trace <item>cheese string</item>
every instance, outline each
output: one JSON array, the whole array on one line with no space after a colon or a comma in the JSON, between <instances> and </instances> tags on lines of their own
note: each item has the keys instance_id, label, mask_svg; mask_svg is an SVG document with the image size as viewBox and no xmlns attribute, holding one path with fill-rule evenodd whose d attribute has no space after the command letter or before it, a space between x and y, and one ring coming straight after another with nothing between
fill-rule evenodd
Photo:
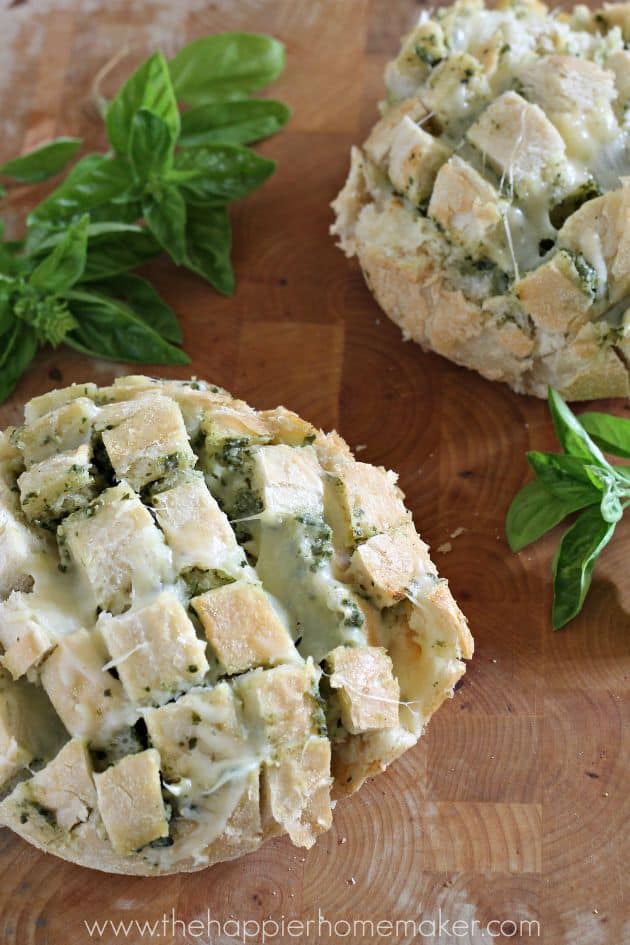
<instances>
[{"instance_id":1,"label":"cheese string","mask_svg":"<svg viewBox=\"0 0 630 945\"><path fill-rule=\"evenodd\" d=\"M423 701L419 700L406 701L389 699L383 696L378 696L368 692L365 692L355 687L341 674L337 672L330 674L321 669L322 675L331 680L331 687L337 689L342 687L362 698L364 698L381 703L406 707L416 719L421 714L410 707L414 705L421 705ZM339 680L339 684L336 686L333 680Z\"/></svg>"}]
</instances>

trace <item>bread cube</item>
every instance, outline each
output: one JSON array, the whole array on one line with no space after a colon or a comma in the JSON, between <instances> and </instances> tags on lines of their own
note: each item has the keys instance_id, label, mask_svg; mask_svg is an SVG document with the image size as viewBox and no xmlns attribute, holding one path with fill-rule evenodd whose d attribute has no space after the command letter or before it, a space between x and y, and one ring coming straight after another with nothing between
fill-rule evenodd
<instances>
[{"instance_id":1,"label":"bread cube","mask_svg":"<svg viewBox=\"0 0 630 945\"><path fill-rule=\"evenodd\" d=\"M571 326L587 319L597 288L597 281L595 272L566 251L560 250L553 258L525 276L516 283L513 290L524 309L537 325L551 331L564 332Z\"/></svg>"},{"instance_id":2,"label":"bread cube","mask_svg":"<svg viewBox=\"0 0 630 945\"><path fill-rule=\"evenodd\" d=\"M253 408L241 401L232 401L228 404L219 404L211 407L207 410L201 423L201 429L209 441L208 445L217 448L227 441L236 440L243 440L257 443L268 442L270 438L270 433L267 424Z\"/></svg>"},{"instance_id":3,"label":"bread cube","mask_svg":"<svg viewBox=\"0 0 630 945\"><path fill-rule=\"evenodd\" d=\"M206 486L202 476L195 476L187 481L155 495L152 500L158 521L172 554L174 567L180 573L193 568L224 573L234 578L240 575L247 562L226 516Z\"/></svg>"},{"instance_id":4,"label":"bread cube","mask_svg":"<svg viewBox=\"0 0 630 945\"><path fill-rule=\"evenodd\" d=\"M416 124L429 113L418 96L411 96L388 108L384 113L381 119L376 123L365 142L363 149L371 161L385 169L387 160L391 149L394 134L404 117L407 116Z\"/></svg>"},{"instance_id":5,"label":"bread cube","mask_svg":"<svg viewBox=\"0 0 630 945\"><path fill-rule=\"evenodd\" d=\"M127 481L137 492L146 485L176 470L194 466L196 458L191 448L182 416L178 406L171 399L161 396L154 396L137 402L139 406L130 417L110 430L105 430L102 435L103 443L118 479Z\"/></svg>"},{"instance_id":6,"label":"bread cube","mask_svg":"<svg viewBox=\"0 0 630 945\"><path fill-rule=\"evenodd\" d=\"M330 687L338 692L342 723L348 732L355 734L398 726L400 692L398 683L393 674L392 661L383 647L366 646L348 647L341 646L336 648L328 654L326 662L330 675Z\"/></svg>"},{"instance_id":7,"label":"bread cube","mask_svg":"<svg viewBox=\"0 0 630 945\"><path fill-rule=\"evenodd\" d=\"M16 432L16 439L27 467L62 452L75 450L91 441L93 426L98 410L92 401L83 396L79 396L69 402L27 423Z\"/></svg>"},{"instance_id":8,"label":"bread cube","mask_svg":"<svg viewBox=\"0 0 630 945\"><path fill-rule=\"evenodd\" d=\"M315 427L295 413L279 405L279 407L273 409L259 412L259 417L269 432L273 443L281 443L294 447L307 445L316 438L317 432Z\"/></svg>"},{"instance_id":9,"label":"bread cube","mask_svg":"<svg viewBox=\"0 0 630 945\"><path fill-rule=\"evenodd\" d=\"M86 443L74 450L57 454L30 466L18 479L22 508L25 516L31 521L47 523L54 522L66 515L89 504L96 494L96 484L91 469L91 451Z\"/></svg>"},{"instance_id":10,"label":"bread cube","mask_svg":"<svg viewBox=\"0 0 630 945\"><path fill-rule=\"evenodd\" d=\"M596 16L598 22L605 24L608 29L618 26L621 30L623 38L626 43L630 41L630 3L618 2L613 3L604 3L602 9L597 11Z\"/></svg>"},{"instance_id":11,"label":"bread cube","mask_svg":"<svg viewBox=\"0 0 630 945\"><path fill-rule=\"evenodd\" d=\"M55 639L46 623L39 599L33 593L13 592L8 599L0 604L0 642L4 649L0 662L10 672L14 679L21 677L32 667L39 663L54 645Z\"/></svg>"},{"instance_id":12,"label":"bread cube","mask_svg":"<svg viewBox=\"0 0 630 945\"><path fill-rule=\"evenodd\" d=\"M99 633L82 628L64 636L42 665L41 672L41 682L51 702L66 728L72 736L83 737L99 745L106 745L112 734L126 725L132 724L136 716L132 706L126 698L121 683L104 668L109 658L106 648Z\"/></svg>"},{"instance_id":13,"label":"bread cube","mask_svg":"<svg viewBox=\"0 0 630 945\"><path fill-rule=\"evenodd\" d=\"M509 91L502 94L487 107L480 117L467 131L467 138L485 157L510 186L516 188L520 197L540 188L542 181L550 179L566 161L565 147L562 137L538 106L529 103L515 92Z\"/></svg>"},{"instance_id":14,"label":"bread cube","mask_svg":"<svg viewBox=\"0 0 630 945\"><path fill-rule=\"evenodd\" d=\"M596 272L600 288L607 288L607 298L612 303L619 301L630 291L630 182L625 180L621 188L586 202L567 219L559 233L558 240L561 245L580 254Z\"/></svg>"},{"instance_id":15,"label":"bread cube","mask_svg":"<svg viewBox=\"0 0 630 945\"><path fill-rule=\"evenodd\" d=\"M452 136L459 136L470 122L474 114L482 108L485 102L491 98L492 93L482 65L475 57L466 52L452 53L434 68L420 94L424 105L436 118L439 125L450 132Z\"/></svg>"},{"instance_id":16,"label":"bread cube","mask_svg":"<svg viewBox=\"0 0 630 945\"><path fill-rule=\"evenodd\" d=\"M408 523L397 528L371 538L357 547L352 556L348 573L363 592L368 595L380 608L391 607L407 596L415 595L420 587L426 584L433 584L438 576L429 555L427 546L418 536L412 523Z\"/></svg>"},{"instance_id":17,"label":"bread cube","mask_svg":"<svg viewBox=\"0 0 630 945\"><path fill-rule=\"evenodd\" d=\"M127 756L101 773L94 775L99 809L104 825L113 848L119 854L128 855L157 839L169 836L169 827L161 792L160 775L160 756L156 750L150 749Z\"/></svg>"},{"instance_id":18,"label":"bread cube","mask_svg":"<svg viewBox=\"0 0 630 945\"><path fill-rule=\"evenodd\" d=\"M252 761L253 751L248 745L246 732L239 719L236 700L229 685L223 681L212 688L190 692L176 701L158 708L145 709L143 713L152 745L159 751L165 780L175 796L194 797L215 786L229 770L240 771Z\"/></svg>"},{"instance_id":19,"label":"bread cube","mask_svg":"<svg viewBox=\"0 0 630 945\"><path fill-rule=\"evenodd\" d=\"M285 664L269 670L258 669L240 677L235 682L236 693L242 699L245 720L254 730L262 728L272 750L272 758L282 757L289 749L303 745L309 736L320 734L321 711L317 699L317 674L312 663L297 664Z\"/></svg>"},{"instance_id":20,"label":"bread cube","mask_svg":"<svg viewBox=\"0 0 630 945\"><path fill-rule=\"evenodd\" d=\"M467 163L454 154L440 169L437 175L428 209L429 215L440 224L455 241L459 243L476 259L485 256L502 261L505 254L505 238L502 220L507 206L493 186Z\"/></svg>"},{"instance_id":21,"label":"bread cube","mask_svg":"<svg viewBox=\"0 0 630 945\"><path fill-rule=\"evenodd\" d=\"M331 745L326 737L310 736L304 746L294 748L280 759L264 764L261 783L263 822L274 823L287 832L294 845L310 848L319 834L330 828L332 821L332 812L330 798L332 779L330 771L331 763Z\"/></svg>"},{"instance_id":22,"label":"bread cube","mask_svg":"<svg viewBox=\"0 0 630 945\"><path fill-rule=\"evenodd\" d=\"M285 445L261 446L254 452L254 468L253 487L262 496L265 518L280 518L301 513L312 514L321 513L323 506L324 487L320 468L315 451L312 447L293 448Z\"/></svg>"},{"instance_id":23,"label":"bread cube","mask_svg":"<svg viewBox=\"0 0 630 945\"><path fill-rule=\"evenodd\" d=\"M68 516L58 530L58 538L62 548L89 582L98 606L113 613L120 613L130 605L135 597L155 591L172 578L172 560L161 533L154 523L150 513L133 491L125 482L104 491L95 502L85 509Z\"/></svg>"},{"instance_id":24,"label":"bread cube","mask_svg":"<svg viewBox=\"0 0 630 945\"><path fill-rule=\"evenodd\" d=\"M97 385L92 382L81 384L73 384L68 387L51 391L31 399L25 406L24 412L26 424L31 424L45 415L50 413L79 399L94 399L98 391Z\"/></svg>"},{"instance_id":25,"label":"bread cube","mask_svg":"<svg viewBox=\"0 0 630 945\"><path fill-rule=\"evenodd\" d=\"M389 155L388 172L392 185L396 191L405 195L413 204L418 205L429 196L439 169L449 157L451 151L436 138L426 132L405 115L394 133Z\"/></svg>"},{"instance_id":26,"label":"bread cube","mask_svg":"<svg viewBox=\"0 0 630 945\"><path fill-rule=\"evenodd\" d=\"M83 739L75 738L68 741L55 758L29 780L20 785L20 792L24 798L51 813L56 824L64 830L69 831L78 824L85 822L97 803L96 792L92 778L92 766L86 743Z\"/></svg>"},{"instance_id":27,"label":"bread cube","mask_svg":"<svg viewBox=\"0 0 630 945\"><path fill-rule=\"evenodd\" d=\"M567 55L550 55L537 59L528 61L518 69L518 76L523 84L528 101L540 106L546 114L563 113L582 114L586 112L610 110L610 104L615 97L614 74L591 60Z\"/></svg>"},{"instance_id":28,"label":"bread cube","mask_svg":"<svg viewBox=\"0 0 630 945\"><path fill-rule=\"evenodd\" d=\"M156 597L152 603L138 610L129 611L121 616L101 615L98 625L124 688L130 699L138 703L160 704L166 702L175 695L201 682L208 669L204 643L199 640L182 604L171 592L163 592Z\"/></svg>"},{"instance_id":29,"label":"bread cube","mask_svg":"<svg viewBox=\"0 0 630 945\"><path fill-rule=\"evenodd\" d=\"M29 576L33 566L33 553L36 542L25 526L0 501L0 599L8 596L12 590L21 588L29 582Z\"/></svg>"},{"instance_id":30,"label":"bread cube","mask_svg":"<svg viewBox=\"0 0 630 945\"><path fill-rule=\"evenodd\" d=\"M268 666L298 657L291 637L272 606L262 587L242 580L210 591L193 599L191 605L200 618L208 640L228 676L259 666Z\"/></svg>"},{"instance_id":31,"label":"bread cube","mask_svg":"<svg viewBox=\"0 0 630 945\"><path fill-rule=\"evenodd\" d=\"M444 35L441 26L428 18L419 24L405 36L398 57L387 65L385 76L386 85L391 97L396 99L405 98L414 93L420 84L424 82L430 71L447 53Z\"/></svg>"},{"instance_id":32,"label":"bread cube","mask_svg":"<svg viewBox=\"0 0 630 945\"><path fill-rule=\"evenodd\" d=\"M67 734L45 693L38 687L22 679L14 682L6 671L0 669L0 788L4 787L14 776L35 759L42 760L57 752L67 738Z\"/></svg>"},{"instance_id":33,"label":"bread cube","mask_svg":"<svg viewBox=\"0 0 630 945\"><path fill-rule=\"evenodd\" d=\"M396 484L397 478L396 474L383 468L357 462L342 466L338 475L329 480L326 498L326 519L334 530L335 539L340 539L346 547L351 547L376 535L406 523L409 519L409 514L404 505L402 493Z\"/></svg>"},{"instance_id":34,"label":"bread cube","mask_svg":"<svg viewBox=\"0 0 630 945\"><path fill-rule=\"evenodd\" d=\"M155 394L157 388L164 395L173 400L180 408L189 438L197 437L205 411L212 406L231 401L230 395L220 387L196 379L180 381L150 378L143 375L133 375L122 378L116 378L108 393L113 401L138 398L148 394ZM105 389L100 389L102 394Z\"/></svg>"}]
</instances>

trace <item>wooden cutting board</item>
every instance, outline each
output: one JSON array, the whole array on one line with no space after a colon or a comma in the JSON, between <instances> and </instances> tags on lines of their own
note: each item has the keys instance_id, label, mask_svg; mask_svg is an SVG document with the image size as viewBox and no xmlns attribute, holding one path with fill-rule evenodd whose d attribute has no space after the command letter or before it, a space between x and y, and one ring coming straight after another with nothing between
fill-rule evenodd
<instances>
[{"instance_id":1,"label":"wooden cutting board","mask_svg":"<svg viewBox=\"0 0 630 945\"><path fill-rule=\"evenodd\" d=\"M0 13L2 161L57 134L81 134L89 146L102 146L102 130L90 97L94 75L123 46L129 54L103 86L106 93L158 44L169 54L191 37L230 28L271 32L287 43L288 67L272 94L291 103L294 112L290 127L260 149L278 161L278 171L265 188L234 210L237 293L226 301L201 281L160 259L147 270L181 317L193 370L263 408L283 403L325 428L336 427L367 461L396 468L419 528L470 621L478 649L457 697L439 712L419 746L336 810L334 828L306 853L279 839L243 860L190 876L156 879L113 877L75 867L33 850L6 830L0 831L0 941L9 945L81 945L91 941L234 942L235 924L209 936L169 920L223 920L313 920L309 931L294 926L268 942L480 943L494 940L478 929L492 919L506 923L494 941L559 945L626 945L630 940L628 738L630 647L630 530L626 522L602 557L583 614L566 632L550 631L550 562L558 535L515 557L506 546L502 525L510 499L527 478L525 449L556 449L547 408L407 344L369 296L355 261L346 261L329 236L330 203L344 180L350 144L360 140L375 118L383 65L419 11L413 0L251 0L238 2L15 0ZM53 387L90 379L104 384L127 368L83 358L63 350L43 353L0 413L0 427L18 419L24 399ZM106 931L90 938L85 921L159 922L158 935ZM411 925L389 931L388 920L439 921L451 924L414 938ZM10 209L22 215L33 199L33 189L18 188ZM602 403L623 416L629 405ZM317 926L319 914L339 925ZM450 554L435 550L449 541Z\"/></svg>"}]
</instances>

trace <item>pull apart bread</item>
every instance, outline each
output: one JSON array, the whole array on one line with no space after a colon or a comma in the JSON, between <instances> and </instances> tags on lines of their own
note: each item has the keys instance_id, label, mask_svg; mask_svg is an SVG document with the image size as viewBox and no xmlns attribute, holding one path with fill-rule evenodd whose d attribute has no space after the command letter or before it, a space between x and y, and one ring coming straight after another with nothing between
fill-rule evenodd
<instances>
[{"instance_id":1,"label":"pull apart bread","mask_svg":"<svg viewBox=\"0 0 630 945\"><path fill-rule=\"evenodd\" d=\"M324 434L285 408L258 412L219 388L200 382L159 381L136 376L120 378L109 389L87 384L49 393L26 404L24 424L0 435L0 747L1 821L37 847L77 863L111 872L153 874L194 870L253 851L268 837L286 832L294 843L308 848L331 824L331 797L349 794L416 743L432 714L451 693L474 646L465 620L417 534L393 473L357 461L337 434Z\"/></svg>"},{"instance_id":2,"label":"pull apart bread","mask_svg":"<svg viewBox=\"0 0 630 945\"><path fill-rule=\"evenodd\" d=\"M402 329L405 337L493 380L503 380L518 392L544 396L550 383L570 400L629 395L630 339L630 91L630 4L610 4L595 12L578 5L571 13L551 12L536 0L513 0L488 10L480 0L460 0L452 6L422 12L418 26L404 39L400 53L385 71L387 98L378 121L361 149L353 148L349 178L333 205L337 218L332 230L348 256L357 256L370 289L383 309Z\"/></svg>"}]
</instances>

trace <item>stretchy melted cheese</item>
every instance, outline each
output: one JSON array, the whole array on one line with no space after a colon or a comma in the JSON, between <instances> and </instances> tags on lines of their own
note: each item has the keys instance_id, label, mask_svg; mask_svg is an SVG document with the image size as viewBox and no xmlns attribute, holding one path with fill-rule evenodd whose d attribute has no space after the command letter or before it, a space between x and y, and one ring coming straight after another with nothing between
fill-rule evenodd
<instances>
[{"instance_id":1,"label":"stretchy melted cheese","mask_svg":"<svg viewBox=\"0 0 630 945\"><path fill-rule=\"evenodd\" d=\"M452 6L422 12L417 26L404 38L399 56L385 69L387 96L380 118L362 147L353 149L348 181L333 205L338 218L332 229L347 255L357 255L367 282L381 306L410 339L492 379L506 381L517 391L544 396L550 383L570 399L628 395L630 346L630 101L630 4L606 4L597 12L578 5L571 13L551 12L537 0L504 0L488 10L481 0L459 0Z\"/></svg>"},{"instance_id":2,"label":"stretchy melted cheese","mask_svg":"<svg viewBox=\"0 0 630 945\"><path fill-rule=\"evenodd\" d=\"M336 433L325 435L288 410L257 412L221 389L198 382L168 382L138 376L117 379L112 387L76 386L37 398L26 405L24 424L0 435L0 821L42 849L78 863L107 871L148 874L193 870L255 850L266 837L286 832L295 844L308 847L332 822L331 796L350 793L416 742L431 714L452 691L473 648L465 620L417 534L393 473L357 462Z\"/></svg>"}]
</instances>

